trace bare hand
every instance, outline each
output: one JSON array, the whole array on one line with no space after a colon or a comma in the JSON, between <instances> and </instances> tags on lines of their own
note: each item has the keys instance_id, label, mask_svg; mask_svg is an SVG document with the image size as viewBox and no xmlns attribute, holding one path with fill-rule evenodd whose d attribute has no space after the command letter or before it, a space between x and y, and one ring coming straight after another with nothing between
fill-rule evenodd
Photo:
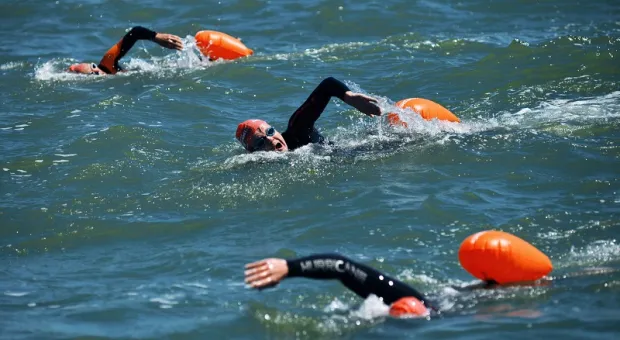
<instances>
[{"instance_id":1,"label":"bare hand","mask_svg":"<svg viewBox=\"0 0 620 340\"><path fill-rule=\"evenodd\" d=\"M249 285L250 287L258 289L271 287L277 285L288 273L288 266L286 260L275 258L265 259L245 265L245 283Z\"/></svg>"},{"instance_id":2,"label":"bare hand","mask_svg":"<svg viewBox=\"0 0 620 340\"><path fill-rule=\"evenodd\" d=\"M347 91L344 97L344 102L355 108L361 112L371 117L377 116L381 115L381 110L376 99L371 97L364 94Z\"/></svg>"},{"instance_id":3,"label":"bare hand","mask_svg":"<svg viewBox=\"0 0 620 340\"><path fill-rule=\"evenodd\" d=\"M153 41L160 45L161 46L170 49L182 50L183 48L183 43L180 37L179 37L175 35L164 33L157 33Z\"/></svg>"}]
</instances>

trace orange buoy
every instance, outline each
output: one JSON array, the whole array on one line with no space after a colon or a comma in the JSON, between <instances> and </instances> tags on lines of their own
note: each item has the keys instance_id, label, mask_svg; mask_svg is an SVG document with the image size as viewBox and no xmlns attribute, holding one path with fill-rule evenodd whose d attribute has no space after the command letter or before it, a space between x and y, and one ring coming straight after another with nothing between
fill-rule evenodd
<instances>
[{"instance_id":1,"label":"orange buoy","mask_svg":"<svg viewBox=\"0 0 620 340\"><path fill-rule=\"evenodd\" d=\"M241 57L245 57L253 54L253 50L246 47L240 40L229 35L221 32L207 30L196 32L195 39L199 49L204 56L208 57L212 60L222 59L229 60L233 60Z\"/></svg>"},{"instance_id":2,"label":"orange buoy","mask_svg":"<svg viewBox=\"0 0 620 340\"><path fill-rule=\"evenodd\" d=\"M518 237L508 233L499 231L483 231L470 236L463 241L458 252L459 261L464 269L476 278L487 281L492 280L501 284L538 280L550 273L553 267L549 258L543 253L529 243Z\"/></svg>"},{"instance_id":3,"label":"orange buoy","mask_svg":"<svg viewBox=\"0 0 620 340\"><path fill-rule=\"evenodd\" d=\"M396 106L404 109L408 108L418 113L423 118L427 120L437 119L452 122L460 122L460 119L449 110L437 103L427 99L421 98L407 98L409 99L404 99L396 103ZM393 125L401 125L407 128L408 124L400 119L399 115L395 113L389 113L387 116L388 122Z\"/></svg>"}]
</instances>

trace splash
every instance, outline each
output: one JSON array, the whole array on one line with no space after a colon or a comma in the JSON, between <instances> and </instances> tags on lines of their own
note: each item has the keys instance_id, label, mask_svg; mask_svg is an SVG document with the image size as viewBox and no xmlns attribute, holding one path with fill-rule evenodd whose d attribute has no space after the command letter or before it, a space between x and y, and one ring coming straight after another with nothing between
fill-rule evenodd
<instances>
[{"instance_id":1,"label":"splash","mask_svg":"<svg viewBox=\"0 0 620 340\"><path fill-rule=\"evenodd\" d=\"M351 312L350 315L355 318L358 318L366 320L371 320L388 316L390 307L385 304L380 298L373 294L372 294L367 297L359 307Z\"/></svg>"},{"instance_id":2,"label":"splash","mask_svg":"<svg viewBox=\"0 0 620 340\"><path fill-rule=\"evenodd\" d=\"M584 266L598 266L608 264L620 260L620 245L617 244L616 240L599 240L594 242L581 249L571 247L570 253L566 257L564 261L566 265L573 266L571 265Z\"/></svg>"},{"instance_id":3,"label":"splash","mask_svg":"<svg viewBox=\"0 0 620 340\"><path fill-rule=\"evenodd\" d=\"M95 81L101 79L101 78L88 75L67 72L68 66L79 61L72 59L54 59L43 63L36 65L34 71L34 79L42 81Z\"/></svg>"},{"instance_id":4,"label":"splash","mask_svg":"<svg viewBox=\"0 0 620 340\"><path fill-rule=\"evenodd\" d=\"M620 91L616 91L604 96L578 100L560 99L551 100L543 102L532 108L523 108L515 113L504 113L498 117L498 124L504 126L516 126L524 128L536 128L550 123L563 124L573 123L578 124L593 121L598 121L608 119L612 119L620 117Z\"/></svg>"},{"instance_id":5,"label":"splash","mask_svg":"<svg viewBox=\"0 0 620 340\"><path fill-rule=\"evenodd\" d=\"M25 68L28 64L25 62L10 62L0 65L0 70L12 70Z\"/></svg>"}]
</instances>

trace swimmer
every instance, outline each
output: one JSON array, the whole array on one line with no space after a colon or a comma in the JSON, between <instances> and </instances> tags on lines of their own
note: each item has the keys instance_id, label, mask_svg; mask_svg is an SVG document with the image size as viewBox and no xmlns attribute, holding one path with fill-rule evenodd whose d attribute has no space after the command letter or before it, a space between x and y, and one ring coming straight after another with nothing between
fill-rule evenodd
<instances>
[{"instance_id":1,"label":"swimmer","mask_svg":"<svg viewBox=\"0 0 620 340\"><path fill-rule=\"evenodd\" d=\"M320 280L338 280L346 287L362 298L366 298L372 294L377 296L386 304L390 306L390 315L398 317L437 315L442 316L442 312L420 292L403 282L368 266L338 254L316 254L310 256L292 259L268 258L251 263L245 265L245 282L250 288L259 289L274 287L286 278L301 277ZM495 289L519 286L536 287L542 287L549 286L558 280L566 282L567 279L595 275L602 275L619 272L618 269L607 267L597 267L563 275L558 277L544 277L535 281L499 284L492 280L486 280L464 286L451 286L455 290L464 292L482 289Z\"/></svg>"},{"instance_id":2,"label":"swimmer","mask_svg":"<svg viewBox=\"0 0 620 340\"><path fill-rule=\"evenodd\" d=\"M133 46L137 40L150 40L165 48L179 50L183 50L183 44L180 37L171 34L155 32L140 26L136 26L131 29L120 41L108 50L98 64L92 63L84 63L74 64L69 67L69 71L77 73L102 75L107 74L115 74L123 69L117 64Z\"/></svg>"},{"instance_id":3,"label":"swimmer","mask_svg":"<svg viewBox=\"0 0 620 340\"><path fill-rule=\"evenodd\" d=\"M321 143L325 141L316 129L314 125L328 104L331 97L336 97L365 114L372 117L381 115L381 110L376 99L360 93L352 92L344 83L332 77L323 80L314 90L307 99L293 114L289 120L287 129L282 133L278 132L274 127L262 120L250 119L239 124L236 131L236 138L248 152L261 151L283 151L292 150L311 143Z\"/></svg>"},{"instance_id":4,"label":"swimmer","mask_svg":"<svg viewBox=\"0 0 620 340\"><path fill-rule=\"evenodd\" d=\"M438 309L422 294L407 284L368 266L354 261L344 256L337 254L318 254L294 259L268 258L245 265L245 282L250 288L261 289L272 287L276 285L285 278L302 277L321 280L337 279L346 287L362 298L367 298L370 294L374 294L390 307L390 315L399 317L404 316L427 316L432 311L439 314Z\"/></svg>"}]
</instances>

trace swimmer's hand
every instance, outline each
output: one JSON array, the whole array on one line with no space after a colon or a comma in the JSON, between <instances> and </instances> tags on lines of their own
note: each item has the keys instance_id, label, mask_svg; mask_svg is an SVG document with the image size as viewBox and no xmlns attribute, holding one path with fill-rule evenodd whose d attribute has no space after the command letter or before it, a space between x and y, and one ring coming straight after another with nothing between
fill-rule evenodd
<instances>
[{"instance_id":1,"label":"swimmer's hand","mask_svg":"<svg viewBox=\"0 0 620 340\"><path fill-rule=\"evenodd\" d=\"M251 288L260 289L272 287L278 284L282 279L286 277L289 271L287 261L283 259L274 258L265 259L245 265L245 283L251 287Z\"/></svg>"},{"instance_id":2,"label":"swimmer's hand","mask_svg":"<svg viewBox=\"0 0 620 340\"><path fill-rule=\"evenodd\" d=\"M343 99L345 103L355 108L361 112L371 117L377 116L381 116L381 110L376 99L361 93L356 93L348 90L345 94Z\"/></svg>"},{"instance_id":3,"label":"swimmer's hand","mask_svg":"<svg viewBox=\"0 0 620 340\"><path fill-rule=\"evenodd\" d=\"M160 45L161 46L170 49L182 50L183 48L183 43L180 37L179 37L175 35L164 33L157 33L153 41Z\"/></svg>"}]
</instances>

